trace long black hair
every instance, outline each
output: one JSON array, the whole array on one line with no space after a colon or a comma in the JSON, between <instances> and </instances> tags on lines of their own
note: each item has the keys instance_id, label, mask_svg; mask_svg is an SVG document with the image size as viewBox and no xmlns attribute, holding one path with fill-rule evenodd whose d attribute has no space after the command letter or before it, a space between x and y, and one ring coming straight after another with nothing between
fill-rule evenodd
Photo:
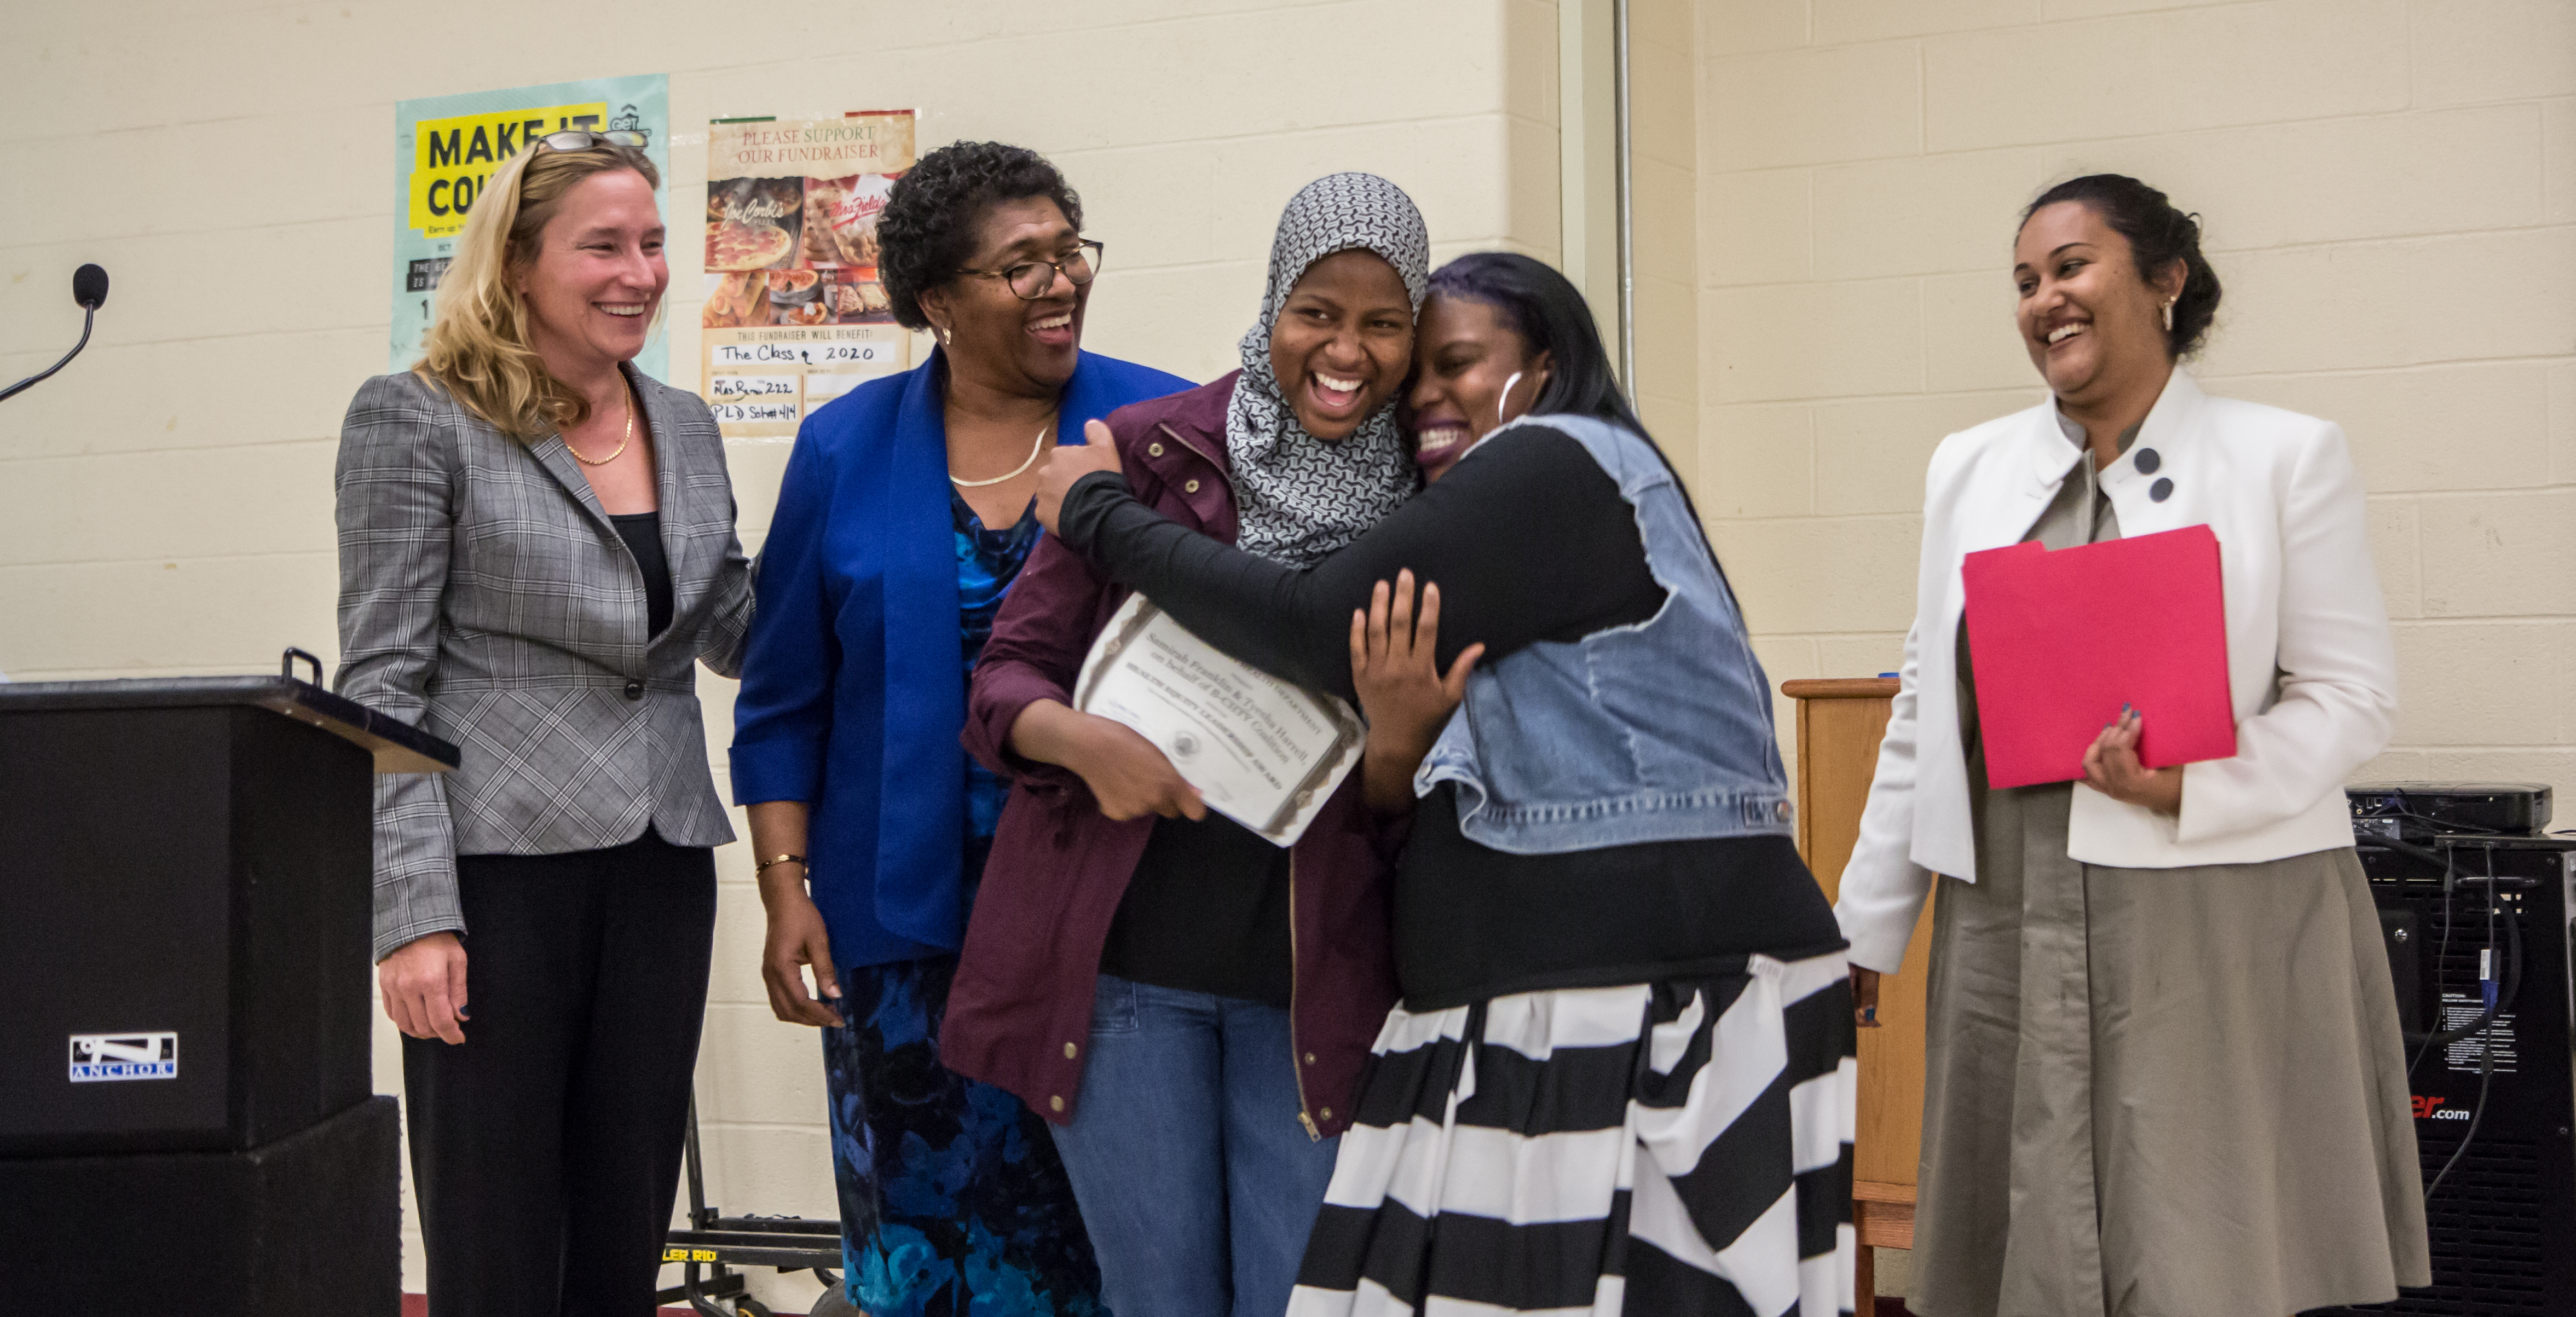
<instances>
[{"instance_id":1,"label":"long black hair","mask_svg":"<svg viewBox=\"0 0 2576 1317\"><path fill-rule=\"evenodd\" d=\"M2029 204L2022 213L2022 226L2043 206L2074 201L2093 210L2105 224L2128 240L2138 277L2150 284L2177 260L2185 265L2185 281L2172 306L2172 325L2166 336L2169 354L2180 359L2200 349L2222 298L2221 282L2201 248L2201 228L2198 214L2187 214L2171 203L2167 194L2135 178L2116 174L2095 174L2070 179L2050 187Z\"/></svg>"},{"instance_id":2,"label":"long black hair","mask_svg":"<svg viewBox=\"0 0 2576 1317\"><path fill-rule=\"evenodd\" d=\"M1462 255L1432 273L1428 296L1461 298L1491 307L1520 335L1532 355L1543 351L1550 355L1549 378L1530 408L1530 415L1567 414L1591 417L1621 426L1644 438L1672 476L1724 589L1734 593L1679 471L1640 420L1621 389L1593 315L1582 293L1559 271L1531 257L1509 252L1479 252Z\"/></svg>"}]
</instances>

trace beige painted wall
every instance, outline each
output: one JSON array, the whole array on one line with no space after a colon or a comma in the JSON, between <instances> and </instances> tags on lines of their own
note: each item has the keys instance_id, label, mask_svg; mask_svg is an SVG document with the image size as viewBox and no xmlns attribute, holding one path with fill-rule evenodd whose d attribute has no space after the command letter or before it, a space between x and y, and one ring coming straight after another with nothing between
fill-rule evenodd
<instances>
[{"instance_id":1,"label":"beige painted wall","mask_svg":"<svg viewBox=\"0 0 2576 1317\"><path fill-rule=\"evenodd\" d=\"M1695 11L1692 0L1630 0L1631 191L1634 276L1632 299L1635 353L1632 387L1641 418L1683 472L1694 472L1698 459L1703 356L1700 348L1701 256L1697 162L1700 124L1696 109Z\"/></svg>"},{"instance_id":2,"label":"beige painted wall","mask_svg":"<svg viewBox=\"0 0 2576 1317\"><path fill-rule=\"evenodd\" d=\"M1907 620L1922 463L1943 433L2035 401L2040 389L2012 339L2004 267L2014 211L2046 181L2099 167L2141 173L2205 215L2229 299L2202 373L2212 388L2341 420L2371 482L2378 555L2406 666L2401 743L2372 773L2528 776L2576 787L2576 8L2566 0L2277 0L2194 6L2142 0L1633 0L1638 382L1644 414L1693 480L1777 679L1890 669ZM705 7L643 0L614 19L473 0L435 14L384 4L128 1L83 9L14 7L0 30L0 380L45 366L78 329L62 287L73 264L101 260L118 280L91 351L66 374L0 409L0 669L22 679L264 670L284 643L332 653L330 464L340 416L358 380L383 368L394 99L661 68L683 135L711 116L920 105L924 145L982 135L1032 144L1063 163L1119 257L1096 299L1088 345L1204 379L1224 370L1257 294L1270 222L1295 185L1330 168L1376 168L1415 192L1441 255L1498 244L1553 258L1557 239L1557 7L1546 0L1112 0L1075 9L1011 2L849 6L725 48ZM726 848L716 972L701 1078L713 1195L730 1210L832 1212L813 1038L769 1020L754 975L760 916L741 846ZM734 449L746 540L757 546L786 447ZM675 252L673 361L695 359L695 251ZM706 679L713 759L721 783L731 683ZM685 139L673 153L676 196L694 195L704 164ZM398 1083L390 1036L378 1039L382 1086Z\"/></svg>"},{"instance_id":3,"label":"beige painted wall","mask_svg":"<svg viewBox=\"0 0 2576 1317\"><path fill-rule=\"evenodd\" d=\"M1557 241L1555 7L1542 0L1112 0L1073 6L987 1L826 6L747 25L722 7L644 0L607 11L469 1L430 10L369 0L303 3L125 0L88 6L10 5L0 26L0 379L48 365L78 331L65 288L73 265L99 260L116 280L90 351L62 375L0 409L0 670L23 680L268 670L286 643L334 655L331 469L340 418L358 381L385 368L394 100L608 74L669 71L676 134L671 183L682 214L704 181L703 122L714 115L828 115L856 107L920 106L922 144L995 137L1045 150L1066 169L1116 258L1093 300L1087 346L1205 380L1227 370L1257 301L1277 209L1300 183L1332 169L1376 169L1408 188L1426 211L1437 257L1502 245L1553 258ZM699 1080L713 1197L729 1210L833 1214L814 1035L771 1020L755 976L762 920L740 844L724 848L715 977ZM731 451L747 544L764 531L787 446L744 443ZM698 252L673 249L673 362L697 359ZM723 784L732 682L703 678L713 762ZM398 1046L379 1022L378 1085L399 1090ZM406 1236L409 1286L419 1288L417 1237ZM808 1282L771 1290L801 1310Z\"/></svg>"},{"instance_id":4,"label":"beige painted wall","mask_svg":"<svg viewBox=\"0 0 2576 1317\"><path fill-rule=\"evenodd\" d=\"M2362 776L2516 778L2555 784L2563 817L2576 808L2576 322L2576 3L2558 0L1698 0L1697 63L1701 445L1697 489L1775 678L1869 675L1896 668L1909 621L1923 465L1943 435L2045 396L2010 326L2009 247L2019 208L2047 183L2096 170L2137 174L2201 215L2226 297L2199 375L2210 390L2333 418L2347 430L2370 493L2375 555L2401 654L2402 710L2394 747Z\"/></svg>"}]
</instances>

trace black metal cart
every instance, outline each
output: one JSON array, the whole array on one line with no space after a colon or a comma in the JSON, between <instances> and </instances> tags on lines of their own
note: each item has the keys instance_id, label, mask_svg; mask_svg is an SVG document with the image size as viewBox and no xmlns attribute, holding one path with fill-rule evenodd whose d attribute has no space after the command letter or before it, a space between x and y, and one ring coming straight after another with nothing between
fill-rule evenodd
<instances>
[{"instance_id":1,"label":"black metal cart","mask_svg":"<svg viewBox=\"0 0 2576 1317\"><path fill-rule=\"evenodd\" d=\"M685 1179L689 1202L688 1228L669 1232L661 1261L683 1265L683 1284L659 1291L657 1303L685 1303L701 1317L773 1317L772 1310L747 1293L747 1275L737 1268L773 1268L782 1274L811 1269L826 1288L811 1317L841 1317L858 1312L847 1303L837 1269L843 1260L838 1220L780 1216L726 1216L706 1201L697 1118L692 1101L684 1151Z\"/></svg>"}]
</instances>

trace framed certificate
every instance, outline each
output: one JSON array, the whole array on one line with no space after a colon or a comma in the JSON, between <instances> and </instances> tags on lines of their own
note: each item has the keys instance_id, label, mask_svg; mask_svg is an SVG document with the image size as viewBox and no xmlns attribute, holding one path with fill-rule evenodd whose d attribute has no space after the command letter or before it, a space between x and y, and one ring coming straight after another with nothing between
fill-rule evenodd
<instances>
[{"instance_id":1,"label":"framed certificate","mask_svg":"<svg viewBox=\"0 0 2576 1317\"><path fill-rule=\"evenodd\" d=\"M1212 648L1140 595L1133 595L1114 615L1084 661L1075 690L1075 709L1114 720L1136 731L1164 753L1184 779L1200 790L1207 805L1282 847L1293 844L1360 759L1366 728L1348 703L1283 681Z\"/></svg>"}]
</instances>

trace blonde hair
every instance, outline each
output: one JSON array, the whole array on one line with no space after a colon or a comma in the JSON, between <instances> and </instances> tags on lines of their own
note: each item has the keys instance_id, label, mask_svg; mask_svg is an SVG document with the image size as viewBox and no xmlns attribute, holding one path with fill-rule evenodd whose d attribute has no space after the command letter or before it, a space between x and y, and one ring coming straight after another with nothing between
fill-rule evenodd
<instances>
[{"instance_id":1,"label":"blonde hair","mask_svg":"<svg viewBox=\"0 0 2576 1317\"><path fill-rule=\"evenodd\" d=\"M589 404L547 369L529 343L528 311L515 282L536 259L538 236L574 187L592 176L622 169L634 171L658 189L658 172L640 150L605 144L568 152L532 146L501 165L484 187L459 236L456 255L440 281L435 318L414 373L443 386L462 406L504 433L527 441L586 420Z\"/></svg>"}]
</instances>

